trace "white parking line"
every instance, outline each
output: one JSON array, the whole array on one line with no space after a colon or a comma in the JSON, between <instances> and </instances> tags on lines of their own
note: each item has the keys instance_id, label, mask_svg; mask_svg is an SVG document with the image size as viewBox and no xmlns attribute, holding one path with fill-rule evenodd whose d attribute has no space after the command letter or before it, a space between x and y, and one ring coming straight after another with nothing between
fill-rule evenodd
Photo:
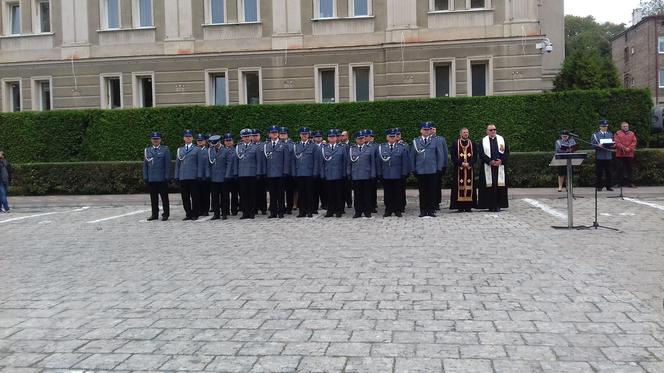
<instances>
[{"instance_id":1,"label":"white parking line","mask_svg":"<svg viewBox=\"0 0 664 373\"><path fill-rule=\"evenodd\" d=\"M151 211L152 210L147 210L142 210L134 211L129 213L113 216L95 220L86 222L86 223L91 224L102 222L106 221L120 218L139 214Z\"/></svg>"},{"instance_id":2,"label":"white parking line","mask_svg":"<svg viewBox=\"0 0 664 373\"><path fill-rule=\"evenodd\" d=\"M523 199L523 201L532 206L538 208L542 210L548 214L563 220L567 219L566 215L556 210L551 207L536 200L525 198L527 199Z\"/></svg>"},{"instance_id":3,"label":"white parking line","mask_svg":"<svg viewBox=\"0 0 664 373\"><path fill-rule=\"evenodd\" d=\"M60 211L44 213L18 217L4 220L0 221L0 224L3 223L18 221L37 217L52 215L58 214L62 214L74 212L78 212L83 211L89 209L89 208L90 207L86 206L77 209L65 211Z\"/></svg>"},{"instance_id":4,"label":"white parking line","mask_svg":"<svg viewBox=\"0 0 664 373\"><path fill-rule=\"evenodd\" d=\"M664 206L650 202L647 202L643 201L633 198L625 197L624 200L637 204L646 206L654 208L660 210L664 211Z\"/></svg>"}]
</instances>

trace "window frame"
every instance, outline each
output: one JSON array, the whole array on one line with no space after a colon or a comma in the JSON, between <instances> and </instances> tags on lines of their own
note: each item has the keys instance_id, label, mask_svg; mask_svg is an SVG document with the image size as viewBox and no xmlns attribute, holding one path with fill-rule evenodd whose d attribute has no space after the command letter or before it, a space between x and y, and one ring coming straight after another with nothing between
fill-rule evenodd
<instances>
[{"instance_id":1,"label":"window frame","mask_svg":"<svg viewBox=\"0 0 664 373\"><path fill-rule=\"evenodd\" d=\"M479 63L486 63L487 67L486 76L486 96L494 96L493 61L493 56L477 56L473 57L467 57L467 97L473 97L472 92L472 65ZM482 96L476 96L479 97L484 97Z\"/></svg>"},{"instance_id":2,"label":"window frame","mask_svg":"<svg viewBox=\"0 0 664 373\"><path fill-rule=\"evenodd\" d=\"M132 72L132 108L150 108L143 105L143 98L144 92L142 92L142 85L140 84L142 79L147 78L151 78L152 94L152 107L156 107L156 88L155 75L154 71L146 71L142 72Z\"/></svg>"},{"instance_id":3,"label":"window frame","mask_svg":"<svg viewBox=\"0 0 664 373\"><path fill-rule=\"evenodd\" d=\"M454 11L455 9L455 1L453 0L448 0L448 9L444 10L439 10L435 9L435 0L429 0L429 12L433 13L438 12L447 12Z\"/></svg>"},{"instance_id":4,"label":"window frame","mask_svg":"<svg viewBox=\"0 0 664 373\"><path fill-rule=\"evenodd\" d=\"M658 77L659 77L658 82L658 88L660 89L664 89L664 84L661 83L663 83L664 75L664 68L660 68L659 70Z\"/></svg>"},{"instance_id":5,"label":"window frame","mask_svg":"<svg viewBox=\"0 0 664 373\"><path fill-rule=\"evenodd\" d=\"M365 15L356 15L355 12L355 1L358 1L356 0L349 0L348 3L348 8L349 6L348 13L351 18L373 17L373 0L365 0L367 3L367 14Z\"/></svg>"},{"instance_id":6,"label":"window frame","mask_svg":"<svg viewBox=\"0 0 664 373\"><path fill-rule=\"evenodd\" d=\"M213 22L212 13L212 0L205 0L204 5L205 17L205 21L207 25L219 25L228 23L228 13L227 0L223 0L223 22L219 23L220 22ZM238 11L239 13L239 8Z\"/></svg>"},{"instance_id":7,"label":"window frame","mask_svg":"<svg viewBox=\"0 0 664 373\"><path fill-rule=\"evenodd\" d=\"M323 0L314 0L314 19L319 20L333 19L338 18L338 10L337 12L338 1L336 0L329 0L332 1L333 13L331 17L321 17L321 1Z\"/></svg>"},{"instance_id":8,"label":"window frame","mask_svg":"<svg viewBox=\"0 0 664 373\"><path fill-rule=\"evenodd\" d=\"M450 65L449 93L449 97L456 97L456 58L435 58L430 60L430 98L437 98L436 93L437 89L436 78L436 66Z\"/></svg>"},{"instance_id":9,"label":"window frame","mask_svg":"<svg viewBox=\"0 0 664 373\"><path fill-rule=\"evenodd\" d=\"M238 23L260 23L261 21L261 14L260 10L261 4L261 0L255 0L256 2L256 20L254 21L246 21L245 6L245 1L247 0L238 0Z\"/></svg>"},{"instance_id":10,"label":"window frame","mask_svg":"<svg viewBox=\"0 0 664 373\"><path fill-rule=\"evenodd\" d=\"M369 97L368 102L372 102L375 100L374 93L375 90L374 85L374 70L372 62L367 62L365 63L353 63L349 64L349 98L350 102L358 102L356 96L356 88L355 69L360 68L369 68Z\"/></svg>"},{"instance_id":11,"label":"window frame","mask_svg":"<svg viewBox=\"0 0 664 373\"><path fill-rule=\"evenodd\" d=\"M664 45L664 36L660 36L659 38L658 36L658 54L664 54L664 48L662 48Z\"/></svg>"},{"instance_id":12,"label":"window frame","mask_svg":"<svg viewBox=\"0 0 664 373\"><path fill-rule=\"evenodd\" d=\"M117 0L118 8L118 27L109 27L108 10L109 4L109 0L100 0L100 26L102 30L118 30L122 29L122 0Z\"/></svg>"},{"instance_id":13,"label":"window frame","mask_svg":"<svg viewBox=\"0 0 664 373\"><path fill-rule=\"evenodd\" d=\"M124 109L124 97L123 78L123 74L118 72L119 73L106 73L100 74L100 105L101 109L109 110ZM109 107L109 103L106 94L109 88L107 85L107 80L111 78L119 78L120 96L120 106L116 108Z\"/></svg>"},{"instance_id":14,"label":"window frame","mask_svg":"<svg viewBox=\"0 0 664 373\"><path fill-rule=\"evenodd\" d=\"M20 112L24 111L23 101L24 97L23 92L23 85L22 78L18 77L14 77L10 78L1 78L2 88L2 112ZM8 86L13 83L18 83L19 87L20 95L19 110L17 111L12 110L13 106L13 97L11 97L11 91Z\"/></svg>"},{"instance_id":15,"label":"window frame","mask_svg":"<svg viewBox=\"0 0 664 373\"><path fill-rule=\"evenodd\" d=\"M244 105L250 105L247 101L246 92L246 79L245 74L251 72L257 72L259 80L259 105L263 103L263 88L262 67L247 67L245 68L239 68L238 70L239 100L239 104ZM227 81L228 84L228 78Z\"/></svg>"},{"instance_id":16,"label":"window frame","mask_svg":"<svg viewBox=\"0 0 664 373\"><path fill-rule=\"evenodd\" d=\"M314 86L315 92L315 103L324 103L322 100L322 93L321 91L322 87L322 83L320 79L320 71L326 71L333 70L335 73L335 101L332 103L336 103L340 102L339 97L339 64L321 64L317 65L314 65L314 78L315 82Z\"/></svg>"},{"instance_id":17,"label":"window frame","mask_svg":"<svg viewBox=\"0 0 664 373\"><path fill-rule=\"evenodd\" d=\"M133 28L140 29L147 29L155 27L154 14L154 0L150 0L150 25L146 26L142 26L141 23L140 0L132 0L132 24Z\"/></svg>"},{"instance_id":18,"label":"window frame","mask_svg":"<svg viewBox=\"0 0 664 373\"><path fill-rule=\"evenodd\" d=\"M32 111L48 111L54 110L53 91L53 80L51 76L40 76L36 77L31 77L31 97L32 105L31 107ZM48 81L49 85L49 90L50 110L45 110L42 106L42 97L41 84Z\"/></svg>"},{"instance_id":19,"label":"window frame","mask_svg":"<svg viewBox=\"0 0 664 373\"><path fill-rule=\"evenodd\" d=\"M52 0L33 0L32 5L32 16L33 32L37 34L48 34L53 33L52 12ZM40 3L49 3L49 31L44 31L41 26L42 26L41 18L42 14L41 15L41 10Z\"/></svg>"},{"instance_id":20,"label":"window frame","mask_svg":"<svg viewBox=\"0 0 664 373\"><path fill-rule=\"evenodd\" d=\"M484 6L482 7L474 7L476 8L471 7L472 3L472 0L466 0L466 10L486 10L491 9L492 5L492 4L491 0L483 0L484 2ZM451 1L453 0L449 0Z\"/></svg>"},{"instance_id":21,"label":"window frame","mask_svg":"<svg viewBox=\"0 0 664 373\"><path fill-rule=\"evenodd\" d=\"M4 25L3 30L3 34L9 36L18 36L23 34L22 29L22 8L19 0L4 0L2 8L3 12L3 23ZM14 25L13 18L13 14L12 10L14 6L18 6L19 10L19 14L18 33L13 32Z\"/></svg>"},{"instance_id":22,"label":"window frame","mask_svg":"<svg viewBox=\"0 0 664 373\"><path fill-rule=\"evenodd\" d=\"M207 69L204 71L205 81L205 89L206 105L211 106L226 106L230 105L229 86L229 76L228 69L225 68L221 69ZM216 97L213 89L214 85L213 79L220 75L224 75L226 80L225 91L226 100L225 104L221 105L216 105Z\"/></svg>"}]
</instances>

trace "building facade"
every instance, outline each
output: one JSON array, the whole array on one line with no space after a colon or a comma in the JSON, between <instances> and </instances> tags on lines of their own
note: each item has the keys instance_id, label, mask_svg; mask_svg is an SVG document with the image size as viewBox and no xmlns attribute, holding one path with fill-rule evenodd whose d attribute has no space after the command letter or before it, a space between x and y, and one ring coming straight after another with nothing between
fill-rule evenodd
<instances>
[{"instance_id":1,"label":"building facade","mask_svg":"<svg viewBox=\"0 0 664 373\"><path fill-rule=\"evenodd\" d=\"M362 101L449 96L473 96L540 92L549 90L564 58L564 29L563 0L0 0L0 70L3 112L79 108L126 108L196 104L221 105L273 103ZM534 47L545 38L550 39L555 49L548 53Z\"/></svg>"},{"instance_id":2,"label":"building facade","mask_svg":"<svg viewBox=\"0 0 664 373\"><path fill-rule=\"evenodd\" d=\"M623 80L623 87L628 88L649 88L655 105L664 103L664 16L652 16L638 19L637 23L620 34L614 37L611 44L612 48L612 58Z\"/></svg>"}]
</instances>

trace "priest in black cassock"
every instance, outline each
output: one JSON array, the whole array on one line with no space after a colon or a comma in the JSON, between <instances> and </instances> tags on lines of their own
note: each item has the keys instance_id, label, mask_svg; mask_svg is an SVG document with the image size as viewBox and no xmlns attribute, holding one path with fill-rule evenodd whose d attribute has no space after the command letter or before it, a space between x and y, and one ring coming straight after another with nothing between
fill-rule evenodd
<instances>
[{"instance_id":1,"label":"priest in black cassock","mask_svg":"<svg viewBox=\"0 0 664 373\"><path fill-rule=\"evenodd\" d=\"M495 124L491 123L487 125L486 135L478 145L478 154L481 166L479 173L480 178L478 207L494 212L498 212L502 208L508 208L508 194L506 170L506 165L509 153L509 149L503 137L497 134L497 130Z\"/></svg>"},{"instance_id":2,"label":"priest in black cassock","mask_svg":"<svg viewBox=\"0 0 664 373\"><path fill-rule=\"evenodd\" d=\"M477 159L476 144L469 138L469 130L463 127L460 131L460 137L453 143L451 157L453 163L455 167L453 168L454 182L451 189L450 209L460 212L471 212L472 208L476 205L477 199L475 190L474 175L474 166Z\"/></svg>"}]
</instances>

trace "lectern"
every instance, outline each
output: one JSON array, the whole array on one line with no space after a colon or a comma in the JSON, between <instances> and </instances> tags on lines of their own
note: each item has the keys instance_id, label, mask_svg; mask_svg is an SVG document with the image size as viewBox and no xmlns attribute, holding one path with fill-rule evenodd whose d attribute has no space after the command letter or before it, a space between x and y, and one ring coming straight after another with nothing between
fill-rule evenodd
<instances>
[{"instance_id":1,"label":"lectern","mask_svg":"<svg viewBox=\"0 0 664 373\"><path fill-rule=\"evenodd\" d=\"M566 187L567 191L567 201L568 223L567 227L553 227L560 229L574 229L573 220L573 201L574 197L573 190L573 167L581 165L586 158L587 160L588 154L586 153L556 153L554 156L549 166L556 167L565 166L567 173Z\"/></svg>"}]
</instances>

